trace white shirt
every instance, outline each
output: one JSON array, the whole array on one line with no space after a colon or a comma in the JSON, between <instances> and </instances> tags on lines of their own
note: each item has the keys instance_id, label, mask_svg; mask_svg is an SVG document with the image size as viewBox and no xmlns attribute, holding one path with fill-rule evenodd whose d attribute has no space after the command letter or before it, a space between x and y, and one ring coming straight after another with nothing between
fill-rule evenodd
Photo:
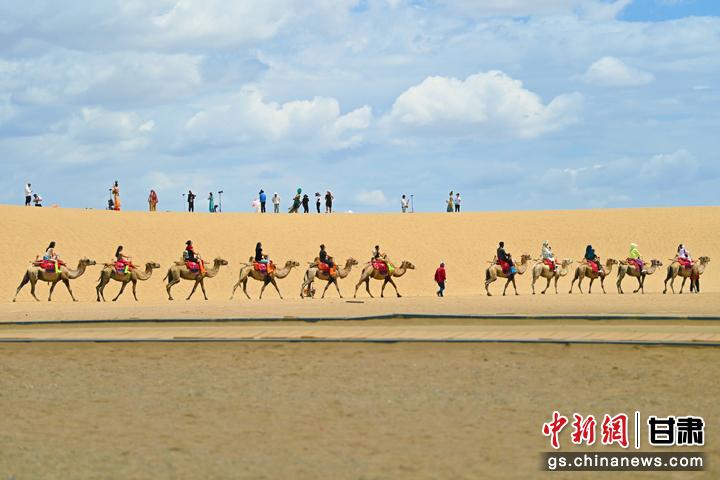
<instances>
[{"instance_id":1,"label":"white shirt","mask_svg":"<svg viewBox=\"0 0 720 480\"><path fill-rule=\"evenodd\" d=\"M32 190L29 185L26 185L24 191L25 189L25 195L27 196L31 196L32 194Z\"/></svg>"},{"instance_id":2,"label":"white shirt","mask_svg":"<svg viewBox=\"0 0 720 480\"><path fill-rule=\"evenodd\" d=\"M406 208L409 207L409 199L405 198L403 199L401 199L401 206Z\"/></svg>"},{"instance_id":3,"label":"white shirt","mask_svg":"<svg viewBox=\"0 0 720 480\"><path fill-rule=\"evenodd\" d=\"M456 196L455 199L455 203L456 205L460 205L461 203L461 198L460 196Z\"/></svg>"},{"instance_id":4,"label":"white shirt","mask_svg":"<svg viewBox=\"0 0 720 480\"><path fill-rule=\"evenodd\" d=\"M275 205L279 205L280 203L280 196L278 195L276 195L272 197L272 203Z\"/></svg>"}]
</instances>

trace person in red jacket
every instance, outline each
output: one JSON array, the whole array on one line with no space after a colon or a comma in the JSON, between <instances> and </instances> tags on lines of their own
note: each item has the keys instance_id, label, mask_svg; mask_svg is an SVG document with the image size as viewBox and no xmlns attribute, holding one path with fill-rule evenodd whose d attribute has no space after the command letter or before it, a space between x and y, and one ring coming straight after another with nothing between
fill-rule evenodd
<instances>
[{"instance_id":1,"label":"person in red jacket","mask_svg":"<svg viewBox=\"0 0 720 480\"><path fill-rule=\"evenodd\" d=\"M446 273L445 266L444 262L441 262L435 273L434 278L439 287L437 294L440 297L444 297L445 284L446 278Z\"/></svg>"}]
</instances>

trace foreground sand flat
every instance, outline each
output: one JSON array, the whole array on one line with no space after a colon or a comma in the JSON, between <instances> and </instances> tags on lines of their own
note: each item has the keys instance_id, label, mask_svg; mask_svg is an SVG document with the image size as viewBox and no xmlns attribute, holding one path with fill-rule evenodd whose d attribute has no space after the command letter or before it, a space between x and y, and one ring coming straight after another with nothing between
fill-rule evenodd
<instances>
[{"instance_id":1,"label":"foreground sand flat","mask_svg":"<svg viewBox=\"0 0 720 480\"><path fill-rule=\"evenodd\" d=\"M324 242L339 263L351 256L365 263L376 243L396 261L410 260L417 268L396 281L401 293L409 297L434 297L436 287L432 281L434 270L442 259L448 264L448 295L484 295L484 271L501 239L518 258L525 252L537 257L543 240L550 240L558 257L580 260L588 243L592 243L602 258L625 258L630 242L637 242L646 258L657 258L666 263L681 242L687 244L695 256L708 255L720 263L720 207L664 208L650 209L438 214L381 214L281 215L121 212L63 209L37 209L3 206L0 210L4 224L3 247L0 251L0 262L4 273L0 278L0 302L10 302L30 260L45 249L50 239L58 242L58 250L73 267L82 255L103 262L110 261L117 245L122 244L138 265L154 260L163 266L150 280L138 286L141 303L169 305L162 280L169 264L179 258L186 240L191 239L207 260L219 256L231 263L207 283L208 295L214 301L228 300L241 263L253 254L256 241L262 241L266 251L281 265L288 259L298 260L303 266L317 255L319 244ZM74 292L83 303L93 301L100 268L95 266L73 283ZM301 267L278 283L286 299L298 298L304 271ZM720 267L711 262L701 281L703 293L720 293ZM602 308L612 309L617 297L614 272L606 283L608 298L603 300ZM661 293L664 275L662 271L647 278L647 293ZM351 296L360 273L357 267L340 285L345 296ZM518 288L524 296L530 293L531 278L528 273L518 278ZM184 282L173 290L178 302L190 292L191 284ZM66 303L71 300L61 284L56 291L57 303ZM251 280L248 289L253 298L257 298L260 284ZM476 299L476 308L493 310L495 304ZM566 277L560 281L560 292L566 296L571 281ZM495 295L501 294L502 284L500 280L490 287ZM507 308L524 309L521 300L512 300ZM49 287L41 284L38 295L45 301ZM636 284L633 278L624 281L625 290L630 291ZM117 293L120 284L112 283L105 295ZM27 289L18 298L23 302L32 300ZM133 303L130 291L118 303ZM380 282L372 282L372 292L379 294ZM237 306L247 304L243 296L236 296ZM267 299L277 298L274 291L266 290ZM649 309L656 297L646 297ZM74 309L81 316L84 307ZM588 303L601 301L594 296ZM601 292L596 282L595 292Z\"/></svg>"},{"instance_id":2,"label":"foreground sand flat","mask_svg":"<svg viewBox=\"0 0 720 480\"><path fill-rule=\"evenodd\" d=\"M380 478L546 478L549 474L539 471L539 455L549 447L539 430L554 409L596 414L639 410L644 414L702 415L708 423L705 452L711 461L704 475L656 473L657 478L718 478L720 474L718 429L720 385L716 381L720 350L714 348L466 344L215 344L46 344L0 345L0 408L3 413L3 427L0 431L0 472L4 478ZM637 478L637 474L626 474L619 478ZM572 478L589 478L580 472Z\"/></svg>"}]
</instances>

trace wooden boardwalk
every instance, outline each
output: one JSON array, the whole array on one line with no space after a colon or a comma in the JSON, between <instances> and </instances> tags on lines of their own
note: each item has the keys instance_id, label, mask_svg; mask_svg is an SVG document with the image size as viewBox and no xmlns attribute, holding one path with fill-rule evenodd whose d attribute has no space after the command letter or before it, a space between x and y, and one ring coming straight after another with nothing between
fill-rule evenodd
<instances>
[{"instance_id":1,"label":"wooden boardwalk","mask_svg":"<svg viewBox=\"0 0 720 480\"><path fill-rule=\"evenodd\" d=\"M92 327L66 326L51 328L32 326L0 329L0 342L158 342L181 341L234 341L261 342L276 341L299 342L500 342L537 343L611 343L720 346L720 327L710 326L662 325L632 326L562 325L476 326L459 325L435 326L331 326L326 325L270 326L218 325L206 326L164 325L142 326L125 325Z\"/></svg>"}]
</instances>

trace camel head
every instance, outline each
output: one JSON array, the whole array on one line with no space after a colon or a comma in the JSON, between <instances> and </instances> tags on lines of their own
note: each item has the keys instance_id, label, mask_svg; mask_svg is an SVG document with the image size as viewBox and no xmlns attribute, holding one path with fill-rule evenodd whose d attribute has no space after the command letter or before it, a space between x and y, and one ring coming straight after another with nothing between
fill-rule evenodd
<instances>
[{"instance_id":1,"label":"camel head","mask_svg":"<svg viewBox=\"0 0 720 480\"><path fill-rule=\"evenodd\" d=\"M149 269L157 269L161 268L161 265L159 263L155 262L149 262L146 264L146 268Z\"/></svg>"},{"instance_id":2,"label":"camel head","mask_svg":"<svg viewBox=\"0 0 720 480\"><path fill-rule=\"evenodd\" d=\"M618 260L610 258L608 258L606 262L606 267L609 267L613 265L617 265L619 264Z\"/></svg>"},{"instance_id":3,"label":"camel head","mask_svg":"<svg viewBox=\"0 0 720 480\"><path fill-rule=\"evenodd\" d=\"M565 268L571 265L574 261L571 259L563 259L561 263L561 267L564 268Z\"/></svg>"},{"instance_id":4,"label":"camel head","mask_svg":"<svg viewBox=\"0 0 720 480\"><path fill-rule=\"evenodd\" d=\"M532 261L532 256L527 254L523 254L521 257L521 262L519 263L523 264L529 262L531 259Z\"/></svg>"},{"instance_id":5,"label":"camel head","mask_svg":"<svg viewBox=\"0 0 720 480\"><path fill-rule=\"evenodd\" d=\"M214 265L223 266L227 266L229 262L219 257L216 257L214 260Z\"/></svg>"},{"instance_id":6,"label":"camel head","mask_svg":"<svg viewBox=\"0 0 720 480\"><path fill-rule=\"evenodd\" d=\"M662 267L663 265L663 264L660 260L654 259L652 259L651 262L651 266L654 267Z\"/></svg>"},{"instance_id":7,"label":"camel head","mask_svg":"<svg viewBox=\"0 0 720 480\"><path fill-rule=\"evenodd\" d=\"M710 262L710 257L708 256L701 256L699 259L700 264L706 264Z\"/></svg>"},{"instance_id":8,"label":"camel head","mask_svg":"<svg viewBox=\"0 0 720 480\"><path fill-rule=\"evenodd\" d=\"M295 268L300 266L300 264L298 261L294 260L288 260L287 262L286 260L285 268Z\"/></svg>"},{"instance_id":9,"label":"camel head","mask_svg":"<svg viewBox=\"0 0 720 480\"><path fill-rule=\"evenodd\" d=\"M346 262L346 267L354 266L359 264L358 260L355 259L351 257L352 258L348 258Z\"/></svg>"},{"instance_id":10,"label":"camel head","mask_svg":"<svg viewBox=\"0 0 720 480\"><path fill-rule=\"evenodd\" d=\"M83 257L80 261L79 263L82 265L87 266L92 266L96 265L96 261Z\"/></svg>"},{"instance_id":11,"label":"camel head","mask_svg":"<svg viewBox=\"0 0 720 480\"><path fill-rule=\"evenodd\" d=\"M407 261L403 261L401 264L400 268L404 268L410 270L414 270L415 268L415 267L411 262Z\"/></svg>"}]
</instances>

